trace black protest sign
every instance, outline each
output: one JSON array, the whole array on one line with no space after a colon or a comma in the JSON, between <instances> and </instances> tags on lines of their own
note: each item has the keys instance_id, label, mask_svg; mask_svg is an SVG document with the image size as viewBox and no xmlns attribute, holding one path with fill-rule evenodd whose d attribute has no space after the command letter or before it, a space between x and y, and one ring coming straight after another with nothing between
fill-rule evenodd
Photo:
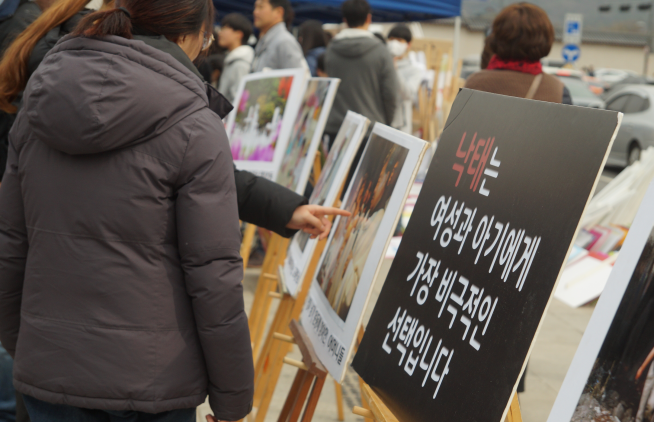
<instances>
[{"instance_id":1,"label":"black protest sign","mask_svg":"<svg viewBox=\"0 0 654 422\"><path fill-rule=\"evenodd\" d=\"M619 113L514 98L464 89L457 97L403 239L386 280L352 365L402 422L432 421L500 422L515 387L587 203L597 181L619 121Z\"/></svg>"}]
</instances>

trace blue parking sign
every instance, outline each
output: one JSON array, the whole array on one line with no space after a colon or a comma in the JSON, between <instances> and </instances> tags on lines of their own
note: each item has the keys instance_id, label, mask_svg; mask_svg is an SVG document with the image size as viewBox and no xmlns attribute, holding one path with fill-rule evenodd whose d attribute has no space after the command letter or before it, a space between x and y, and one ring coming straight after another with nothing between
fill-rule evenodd
<instances>
[{"instance_id":1,"label":"blue parking sign","mask_svg":"<svg viewBox=\"0 0 654 422\"><path fill-rule=\"evenodd\" d=\"M572 44L568 44L563 47L562 51L562 55L565 61L568 62L574 62L578 60L580 56L581 52L579 46Z\"/></svg>"},{"instance_id":2,"label":"blue parking sign","mask_svg":"<svg viewBox=\"0 0 654 422\"><path fill-rule=\"evenodd\" d=\"M580 30L580 23L577 21L570 21L568 22L567 23L566 30L567 34L574 35L578 34Z\"/></svg>"}]
</instances>

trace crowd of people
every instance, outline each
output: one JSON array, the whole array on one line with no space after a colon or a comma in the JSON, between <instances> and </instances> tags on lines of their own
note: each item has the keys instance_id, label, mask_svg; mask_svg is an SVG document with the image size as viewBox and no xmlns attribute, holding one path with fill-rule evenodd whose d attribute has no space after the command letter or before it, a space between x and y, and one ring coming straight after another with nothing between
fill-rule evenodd
<instances>
[{"instance_id":1,"label":"crowd of people","mask_svg":"<svg viewBox=\"0 0 654 422\"><path fill-rule=\"evenodd\" d=\"M295 17L289 0L256 0L251 20L237 12L221 16L216 32L212 0L105 0L98 12L86 8L88 0L3 0L0 5L0 166L4 170L0 195L0 421L97 421L103 420L194 421L196 407L208 396L215 420L238 421L251 411L253 390L252 355L242 296L239 219L288 237L300 230L317 237L326 237L331 227L327 215L349 215L335 208L307 205L307 199L274 183L234 168L227 136L220 120L232 109L241 79L250 73L301 67L313 76L339 78L341 82L324 133L332 143L349 109L377 122L412 133L412 109L426 75L410 58L412 32L404 23L393 27L386 38L370 31L371 9L366 0L347 0L342 3L343 29L332 37L318 20L306 20L297 29L297 38L288 30ZM534 63L549 53L555 33L543 10L525 4L508 8L497 17L486 45L487 69L467 80L470 88L555 102L567 101L563 84L548 76Z\"/></svg>"},{"instance_id":2,"label":"crowd of people","mask_svg":"<svg viewBox=\"0 0 654 422\"><path fill-rule=\"evenodd\" d=\"M370 32L371 10L366 0L346 0L342 6L342 17L346 27L334 36L323 28L322 21L308 20L301 23L297 29L297 39L288 31L294 15L289 0L257 0L253 12L254 24L244 15L235 12L224 16L220 22L220 30L216 33L217 45L200 63L200 69L207 65L207 78L228 100L233 101L241 79L249 73L288 68L306 68L313 77L334 77L342 80L326 129L326 134L333 140L347 111L352 110L369 118L373 124L378 121L412 134L412 107L417 101L418 90L425 79L425 71L408 59L412 37L411 29L405 24L398 24L391 30L386 40L381 34ZM256 29L259 35L258 40L253 35Z\"/></svg>"}]
</instances>

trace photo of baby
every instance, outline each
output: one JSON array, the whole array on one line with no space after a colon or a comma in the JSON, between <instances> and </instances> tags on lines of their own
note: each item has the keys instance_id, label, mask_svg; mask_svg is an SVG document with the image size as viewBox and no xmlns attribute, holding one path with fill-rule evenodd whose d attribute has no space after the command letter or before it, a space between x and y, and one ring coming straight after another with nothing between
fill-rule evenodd
<instances>
[{"instance_id":1,"label":"photo of baby","mask_svg":"<svg viewBox=\"0 0 654 422\"><path fill-rule=\"evenodd\" d=\"M343 123L330 150L322 170L321 175L316 184L309 199L309 204L319 205L323 206L340 167L345 157L345 153L357 130L359 123L355 121L346 118ZM307 233L301 231L296 234L297 241L301 251L304 252L307 243L310 237Z\"/></svg>"},{"instance_id":2,"label":"photo of baby","mask_svg":"<svg viewBox=\"0 0 654 422\"><path fill-rule=\"evenodd\" d=\"M352 217L339 219L334 229L334 233L316 277L317 281L334 311L344 322L347 318L359 280L373 243L401 171L408 154L409 150L374 133L370 138L368 147L361 160L360 165L351 183L351 189L343 207L352 213Z\"/></svg>"}]
</instances>

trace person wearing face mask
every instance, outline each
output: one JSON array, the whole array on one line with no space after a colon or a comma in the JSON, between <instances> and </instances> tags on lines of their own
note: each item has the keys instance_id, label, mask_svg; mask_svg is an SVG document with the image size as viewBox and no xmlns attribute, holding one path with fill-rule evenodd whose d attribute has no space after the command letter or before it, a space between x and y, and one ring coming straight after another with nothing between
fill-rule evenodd
<instances>
[{"instance_id":1,"label":"person wearing face mask","mask_svg":"<svg viewBox=\"0 0 654 422\"><path fill-rule=\"evenodd\" d=\"M365 0L346 0L341 5L343 20L347 27L339 32L328 45L325 54L325 69L328 76L341 79L325 129L325 133L329 138L330 148L347 112L351 110L366 117L371 121L370 128L377 122L388 125L392 122L397 104L398 86L397 75L391 55L383 43L368 30L372 20L370 4ZM346 181L346 185L351 178L367 143L367 136L362 143L355 157Z\"/></svg>"},{"instance_id":2,"label":"person wearing face mask","mask_svg":"<svg viewBox=\"0 0 654 422\"><path fill-rule=\"evenodd\" d=\"M412 38L412 34L408 26L399 24L392 28L388 35L387 47L394 59L399 81L399 94L397 98L397 105L392 124L393 127L407 133L412 134L412 120L413 104L417 103L418 91L424 78L424 70L412 63L408 56L410 45Z\"/></svg>"}]
</instances>

